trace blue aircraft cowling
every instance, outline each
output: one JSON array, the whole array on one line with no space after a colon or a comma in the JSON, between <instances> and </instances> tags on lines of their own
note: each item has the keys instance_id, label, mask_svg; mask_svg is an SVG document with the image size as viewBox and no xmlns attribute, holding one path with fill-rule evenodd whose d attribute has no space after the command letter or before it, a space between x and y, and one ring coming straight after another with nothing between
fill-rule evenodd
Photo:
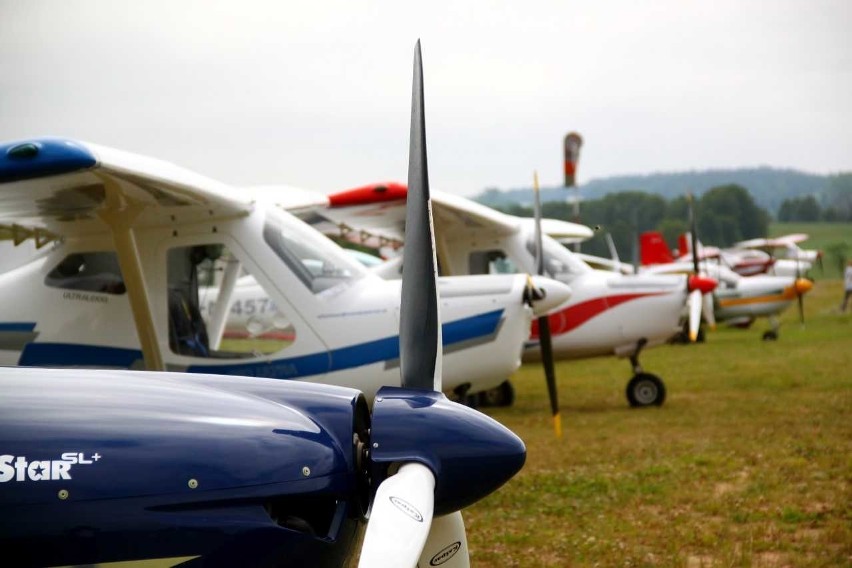
<instances>
[{"instance_id":1,"label":"blue aircraft cowling","mask_svg":"<svg viewBox=\"0 0 852 568\"><path fill-rule=\"evenodd\" d=\"M476 502L500 487L522 468L526 457L526 449L522 440L506 427L486 415L471 408L448 400L442 393L424 390L384 387L377 392L372 415L371 456L374 480L380 480L387 476L390 464L416 461L430 468L436 477L434 512L437 516L460 510Z\"/></svg>"},{"instance_id":2,"label":"blue aircraft cowling","mask_svg":"<svg viewBox=\"0 0 852 568\"><path fill-rule=\"evenodd\" d=\"M356 390L241 377L222 377L125 371L0 368L0 545L4 551L33 566L93 563L148 558L196 558L205 565L301 565L340 565L355 542L365 498L355 463L353 432L370 427L364 397Z\"/></svg>"}]
</instances>

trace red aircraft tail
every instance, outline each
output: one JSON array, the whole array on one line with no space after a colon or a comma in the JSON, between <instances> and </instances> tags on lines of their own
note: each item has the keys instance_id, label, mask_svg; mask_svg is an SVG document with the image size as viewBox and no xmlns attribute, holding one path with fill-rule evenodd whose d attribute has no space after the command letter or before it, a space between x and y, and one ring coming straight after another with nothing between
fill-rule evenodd
<instances>
[{"instance_id":1,"label":"red aircraft tail","mask_svg":"<svg viewBox=\"0 0 852 568\"><path fill-rule=\"evenodd\" d=\"M665 264L674 262L674 259L664 240L662 233L655 231L648 231L640 234L640 261L642 265Z\"/></svg>"},{"instance_id":2,"label":"red aircraft tail","mask_svg":"<svg viewBox=\"0 0 852 568\"><path fill-rule=\"evenodd\" d=\"M692 252L691 248L691 235L688 233L681 233L678 239L678 255L683 256Z\"/></svg>"}]
</instances>

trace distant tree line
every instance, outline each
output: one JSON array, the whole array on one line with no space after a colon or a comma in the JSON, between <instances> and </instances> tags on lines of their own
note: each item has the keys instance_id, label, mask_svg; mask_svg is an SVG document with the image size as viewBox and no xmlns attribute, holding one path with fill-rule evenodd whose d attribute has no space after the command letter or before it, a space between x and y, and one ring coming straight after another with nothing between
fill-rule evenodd
<instances>
[{"instance_id":1,"label":"distant tree line","mask_svg":"<svg viewBox=\"0 0 852 568\"><path fill-rule=\"evenodd\" d=\"M597 200L609 194L633 190L659 195L666 199L673 199L682 194L685 188L691 188L697 196L712 188L733 184L748 188L756 204L777 218L783 201L813 195L823 210L840 208L838 220L852 213L852 173L814 174L788 169L762 167L757 168L722 169L666 173L662 172L640 175L613 176L588 180L577 188L584 199ZM516 203L527 205L532 203L532 188L528 186L516 188L488 188L473 199L494 208L504 208ZM566 200L566 187L541 187L542 202ZM827 217L832 220L837 213L829 212Z\"/></svg>"},{"instance_id":2,"label":"distant tree line","mask_svg":"<svg viewBox=\"0 0 852 568\"><path fill-rule=\"evenodd\" d=\"M581 202L580 222L595 229L598 235L582 244L582 252L608 257L610 253L603 234L610 233L621 260L630 261L636 253L635 245L638 234L651 230L661 231L669 244L674 246L679 235L690 230L689 207L686 195L667 200L661 196L637 191L628 191L606 195L599 199ZM721 247L729 246L740 240L765 236L770 222L770 213L756 205L748 191L739 185L732 184L712 188L699 197L694 198L697 232L701 242ZM561 201L543 203L542 212L543 217L575 221L572 203ZM528 217L533 216L533 208L525 206L511 205L500 209L511 214Z\"/></svg>"},{"instance_id":3,"label":"distant tree line","mask_svg":"<svg viewBox=\"0 0 852 568\"><path fill-rule=\"evenodd\" d=\"M821 197L822 205L815 195L801 196L784 200L779 208L777 216L778 220L784 222L815 222L819 221L834 222L847 222L852 221L852 174L839 174L828 177L827 186Z\"/></svg>"}]
</instances>

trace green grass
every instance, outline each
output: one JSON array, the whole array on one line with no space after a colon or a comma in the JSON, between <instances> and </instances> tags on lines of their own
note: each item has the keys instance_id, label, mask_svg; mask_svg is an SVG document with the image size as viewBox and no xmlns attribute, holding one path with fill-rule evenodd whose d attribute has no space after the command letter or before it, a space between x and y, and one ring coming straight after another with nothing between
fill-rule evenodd
<instances>
[{"instance_id":1,"label":"green grass","mask_svg":"<svg viewBox=\"0 0 852 568\"><path fill-rule=\"evenodd\" d=\"M820 281L806 299L806 326L800 326L795 306L783 315L780 337L777 342L761 342L765 319L746 330L722 328L708 333L705 344L663 346L643 353L642 366L665 379L669 397L661 408L630 409L623 394L630 373L627 361L606 358L558 363L557 369L564 437L554 438L542 372L539 366L524 365L513 378L518 396L513 407L485 410L521 436L528 448L527 464L515 478L487 499L464 511L473 566L692 566L794 567L852 566L852 313L840 314L835 310L842 296L840 280Z\"/></svg>"},{"instance_id":2,"label":"green grass","mask_svg":"<svg viewBox=\"0 0 852 568\"><path fill-rule=\"evenodd\" d=\"M771 238L793 233L805 233L809 235L809 239L798 245L804 249L818 249L823 250L825 254L823 272L818 268L811 271L811 276L818 280L828 280L842 278L842 271L840 267L844 261L839 255L844 254L847 259L852 257L852 223L774 223L769 226L768 234Z\"/></svg>"}]
</instances>

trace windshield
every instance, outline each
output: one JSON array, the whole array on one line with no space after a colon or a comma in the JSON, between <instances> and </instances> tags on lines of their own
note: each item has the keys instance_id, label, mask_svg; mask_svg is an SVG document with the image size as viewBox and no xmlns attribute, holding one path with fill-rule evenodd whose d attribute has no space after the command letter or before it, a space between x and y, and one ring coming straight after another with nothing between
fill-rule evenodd
<instances>
[{"instance_id":1,"label":"windshield","mask_svg":"<svg viewBox=\"0 0 852 568\"><path fill-rule=\"evenodd\" d=\"M565 283L569 282L577 275L592 271L592 269L563 246L545 234L542 239L544 252L544 267L546 275ZM536 249L534 230L528 232L527 249L534 258Z\"/></svg>"},{"instance_id":2,"label":"windshield","mask_svg":"<svg viewBox=\"0 0 852 568\"><path fill-rule=\"evenodd\" d=\"M276 209L269 209L263 231L264 240L310 290L316 293L361 277L366 273L365 267L349 255L338 245L311 227L286 213Z\"/></svg>"}]
</instances>

